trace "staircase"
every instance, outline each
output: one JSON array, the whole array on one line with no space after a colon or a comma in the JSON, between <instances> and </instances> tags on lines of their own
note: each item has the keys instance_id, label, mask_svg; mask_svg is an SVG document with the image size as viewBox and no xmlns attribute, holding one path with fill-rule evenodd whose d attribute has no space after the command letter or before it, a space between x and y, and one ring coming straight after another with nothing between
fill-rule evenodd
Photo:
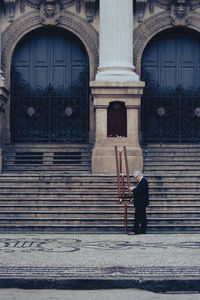
<instances>
[{"instance_id":1,"label":"staircase","mask_svg":"<svg viewBox=\"0 0 200 300\"><path fill-rule=\"evenodd\" d=\"M29 172L44 172L55 171L68 172L70 173L73 169L73 172L78 172L91 173L91 161L92 145L88 144L49 144L36 144L26 143L24 144L20 144L8 145L3 152L3 171L6 172L18 173Z\"/></svg>"},{"instance_id":2,"label":"staircase","mask_svg":"<svg viewBox=\"0 0 200 300\"><path fill-rule=\"evenodd\" d=\"M28 231L45 232L124 232L123 210L123 206L118 203L117 196L116 180L115 176L98 175L98 176L83 174L53 174L49 175L7 174L5 173L0 175L0 228L1 232L24 232ZM129 223L131 226L133 218L132 212L129 212Z\"/></svg>"},{"instance_id":3,"label":"staircase","mask_svg":"<svg viewBox=\"0 0 200 300\"><path fill-rule=\"evenodd\" d=\"M144 165L144 173L149 182L150 190L150 206L147 210L148 216L148 224L149 230L159 232L200 232L200 145L190 144L153 144L143 147Z\"/></svg>"},{"instance_id":4,"label":"staircase","mask_svg":"<svg viewBox=\"0 0 200 300\"><path fill-rule=\"evenodd\" d=\"M63 145L30 145L26 144L10 146L5 149L4 156L3 172L0 176L0 232L88 232L102 232L106 233L113 232L124 233L124 207L119 202L117 196L117 183L115 174L111 175L100 174L96 175L91 175L91 145L71 145L67 147ZM147 209L148 225L148 232L185 232L200 232L200 146L188 144L182 145L158 145L154 144L143 147L144 159L144 175L149 180L150 194L150 205ZM132 230L134 214L133 205L128 205L128 230ZM131 176L131 185L134 180Z\"/></svg>"},{"instance_id":5,"label":"staircase","mask_svg":"<svg viewBox=\"0 0 200 300\"><path fill-rule=\"evenodd\" d=\"M3 172L0 176L0 232L24 232L28 231L45 232L124 232L124 221L123 206L119 204L117 196L117 185L116 176L96 175L91 175L91 157L92 149L91 145L84 145L40 144L16 144L6 148L4 152ZM129 224L132 225L133 221L133 209L129 213Z\"/></svg>"}]
</instances>

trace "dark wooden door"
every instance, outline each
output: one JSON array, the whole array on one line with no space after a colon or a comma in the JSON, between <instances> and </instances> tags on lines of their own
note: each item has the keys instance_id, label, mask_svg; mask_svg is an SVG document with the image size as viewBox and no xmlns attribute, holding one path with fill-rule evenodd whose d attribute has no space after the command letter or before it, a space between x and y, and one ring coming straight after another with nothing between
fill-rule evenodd
<instances>
[{"instance_id":1,"label":"dark wooden door","mask_svg":"<svg viewBox=\"0 0 200 300\"><path fill-rule=\"evenodd\" d=\"M85 49L81 42L73 35L66 31L51 28L43 30L35 31L25 37L18 45L14 52L12 63L12 83L11 124L12 141L45 141L50 142L54 141L79 142L87 142L88 133L88 57Z\"/></svg>"},{"instance_id":2,"label":"dark wooden door","mask_svg":"<svg viewBox=\"0 0 200 300\"><path fill-rule=\"evenodd\" d=\"M165 31L157 36L149 42L143 54L142 61L142 78L146 83L142 100L142 129L144 142L163 141L171 141L175 142L188 141L195 141L200 139L200 118L197 112L200 106L200 35L192 31L184 29L174 29Z\"/></svg>"},{"instance_id":3,"label":"dark wooden door","mask_svg":"<svg viewBox=\"0 0 200 300\"><path fill-rule=\"evenodd\" d=\"M117 102L111 102L108 108L107 115L107 136L110 137L126 137L127 135L127 111L124 103L119 101L115 101Z\"/></svg>"}]
</instances>

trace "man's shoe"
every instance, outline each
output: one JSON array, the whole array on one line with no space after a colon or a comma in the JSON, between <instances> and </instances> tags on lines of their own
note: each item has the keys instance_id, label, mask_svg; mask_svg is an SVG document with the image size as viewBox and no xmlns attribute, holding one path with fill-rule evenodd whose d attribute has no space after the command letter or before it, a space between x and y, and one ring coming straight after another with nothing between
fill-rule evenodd
<instances>
[{"instance_id":1,"label":"man's shoe","mask_svg":"<svg viewBox=\"0 0 200 300\"><path fill-rule=\"evenodd\" d=\"M137 235L138 233L133 232L129 232L128 235Z\"/></svg>"}]
</instances>

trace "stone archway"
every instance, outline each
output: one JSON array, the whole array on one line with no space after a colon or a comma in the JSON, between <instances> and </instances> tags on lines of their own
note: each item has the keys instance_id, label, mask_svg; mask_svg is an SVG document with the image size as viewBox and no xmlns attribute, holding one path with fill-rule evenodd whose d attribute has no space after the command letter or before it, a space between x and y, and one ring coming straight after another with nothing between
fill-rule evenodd
<instances>
[{"instance_id":1,"label":"stone archway","mask_svg":"<svg viewBox=\"0 0 200 300\"><path fill-rule=\"evenodd\" d=\"M3 32L2 37L2 69L4 73L5 81L5 85L9 92L10 90L10 77L11 63L14 50L19 41L27 34L32 31L43 27L40 21L40 16L38 11L34 11L26 14L19 18L13 23L9 25L7 29ZM94 80L96 72L98 65L98 34L94 28L87 22L82 18L71 12L65 11L62 15L61 22L53 27L63 28L67 30L75 35L82 42L85 47L88 54L89 60L90 70L90 80ZM10 142L10 101L8 101L7 106L5 117L6 121L5 136L5 142ZM90 132L93 132L93 122L91 122L90 127Z\"/></svg>"},{"instance_id":2,"label":"stone archway","mask_svg":"<svg viewBox=\"0 0 200 300\"><path fill-rule=\"evenodd\" d=\"M140 25L135 29L134 34L133 56L134 58L134 65L136 69L136 73L141 75L141 61L143 52L146 46L151 39L159 33L167 29L177 27L172 25L169 12L167 11L163 11L165 12L158 13L147 19ZM200 32L200 13L193 11L194 12L190 12L189 20L189 24L186 25L188 26L181 26L179 27L185 28L189 28L194 30L198 32Z\"/></svg>"}]
</instances>

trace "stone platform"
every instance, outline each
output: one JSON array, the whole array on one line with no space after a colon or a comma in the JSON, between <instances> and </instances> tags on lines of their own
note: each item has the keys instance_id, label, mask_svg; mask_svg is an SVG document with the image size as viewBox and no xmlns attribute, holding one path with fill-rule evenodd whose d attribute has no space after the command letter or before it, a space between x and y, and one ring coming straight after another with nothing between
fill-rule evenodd
<instances>
[{"instance_id":1,"label":"stone platform","mask_svg":"<svg viewBox=\"0 0 200 300\"><path fill-rule=\"evenodd\" d=\"M1 259L0 268L0 288L36 288L85 289L132 288L137 288L149 290L157 292L174 291L200 291L200 234L150 234L134 236L130 236L125 234L16 234L0 234L0 255Z\"/></svg>"}]
</instances>

